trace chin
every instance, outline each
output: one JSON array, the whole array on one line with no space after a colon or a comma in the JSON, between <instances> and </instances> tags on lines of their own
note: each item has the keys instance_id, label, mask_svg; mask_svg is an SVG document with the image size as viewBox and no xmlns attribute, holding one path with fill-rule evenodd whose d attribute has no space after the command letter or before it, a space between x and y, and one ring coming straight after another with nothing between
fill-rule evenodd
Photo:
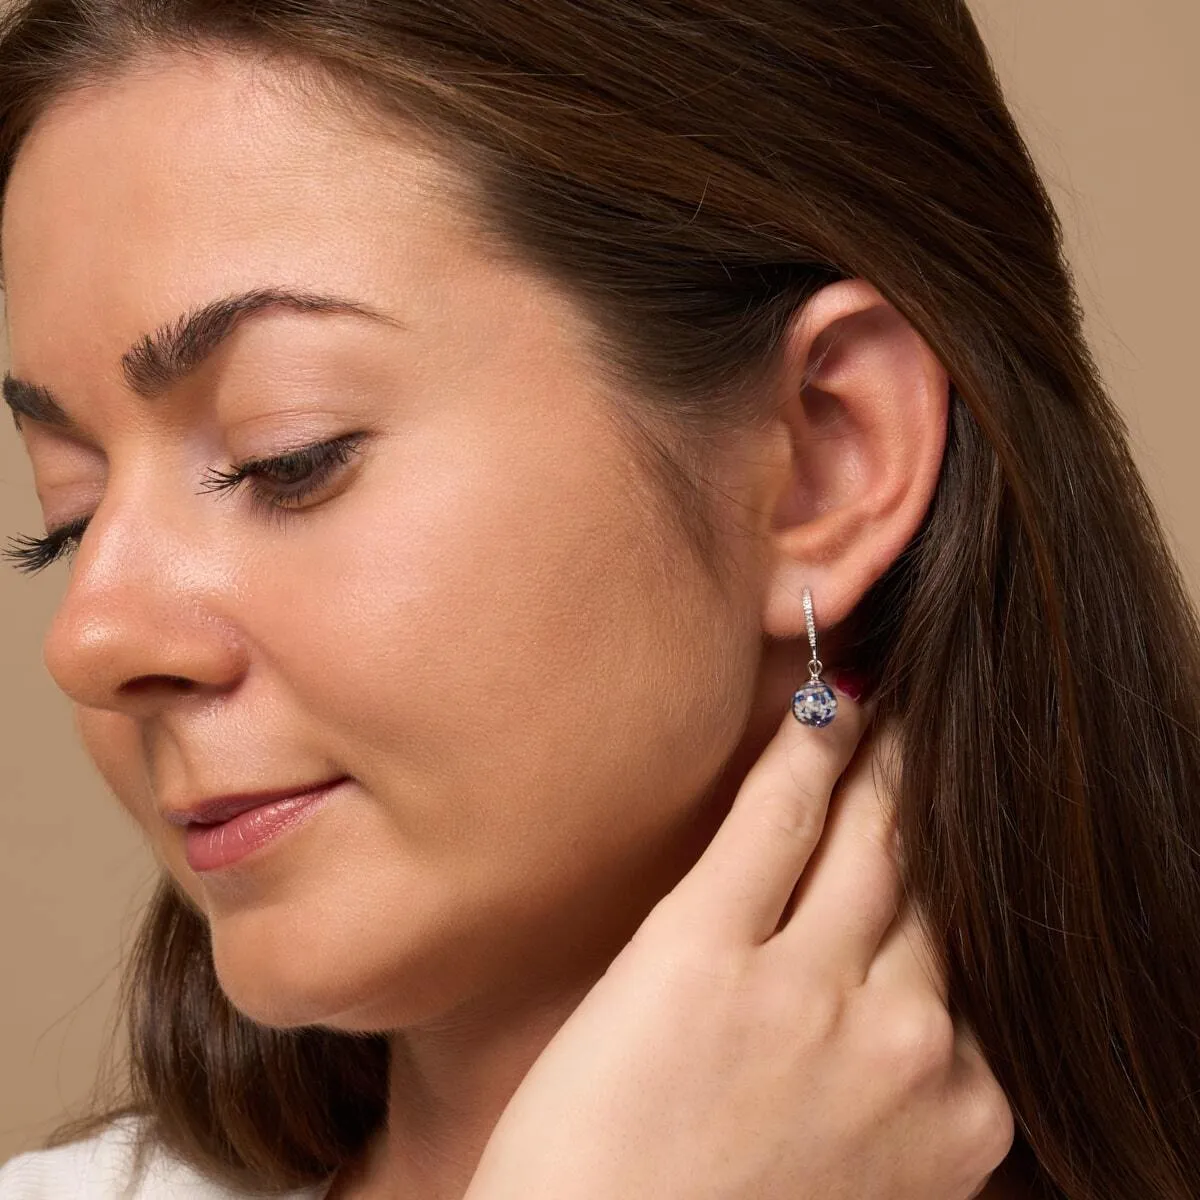
<instances>
[{"instance_id":1,"label":"chin","mask_svg":"<svg viewBox=\"0 0 1200 1200\"><path fill-rule=\"evenodd\" d=\"M213 963L219 985L232 1006L255 1023L280 1029L319 1025L348 1032L371 1033L407 1027L438 1018L464 1001L474 990L462 957L462 947L396 942L383 947L374 939L357 940L340 929L319 931L313 927L309 913L302 933L271 921L268 912L249 920L244 912L214 921L212 928Z\"/></svg>"}]
</instances>

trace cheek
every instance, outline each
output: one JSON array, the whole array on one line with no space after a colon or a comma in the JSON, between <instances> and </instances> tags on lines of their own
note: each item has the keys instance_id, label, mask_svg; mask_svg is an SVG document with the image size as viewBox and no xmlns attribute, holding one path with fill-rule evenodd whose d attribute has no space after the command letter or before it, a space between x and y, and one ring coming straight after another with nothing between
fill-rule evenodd
<instances>
[{"instance_id":1,"label":"cheek","mask_svg":"<svg viewBox=\"0 0 1200 1200\"><path fill-rule=\"evenodd\" d=\"M560 429L555 449L512 440L499 452L458 427L453 437L401 451L408 468L382 463L315 544L307 537L294 565L259 577L276 581L253 602L258 613L278 613L265 637L299 711L326 742L321 748L386 808L397 840L410 852L454 861L459 884L474 870L481 889L496 883L493 873L550 881L657 835L711 779L737 738L754 633L741 627L682 549L664 554L663 532L649 524L646 500L584 439L573 449Z\"/></svg>"}]
</instances>

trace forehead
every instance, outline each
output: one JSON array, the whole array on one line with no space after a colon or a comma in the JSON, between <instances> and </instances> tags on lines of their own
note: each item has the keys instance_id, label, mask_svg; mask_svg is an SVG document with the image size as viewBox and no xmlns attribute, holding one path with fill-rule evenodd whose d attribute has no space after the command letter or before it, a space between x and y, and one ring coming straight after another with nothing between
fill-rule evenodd
<instances>
[{"instance_id":1,"label":"forehead","mask_svg":"<svg viewBox=\"0 0 1200 1200\"><path fill-rule=\"evenodd\" d=\"M153 57L119 78L64 95L40 116L17 155L5 196L0 242L5 268L6 306L14 366L38 374L59 361L65 337L73 348L109 351L191 305L272 282L359 296L383 308L473 266L454 214L443 198L449 168L411 140L402 126L374 131L292 84L287 65L241 55L176 55Z\"/></svg>"}]
</instances>

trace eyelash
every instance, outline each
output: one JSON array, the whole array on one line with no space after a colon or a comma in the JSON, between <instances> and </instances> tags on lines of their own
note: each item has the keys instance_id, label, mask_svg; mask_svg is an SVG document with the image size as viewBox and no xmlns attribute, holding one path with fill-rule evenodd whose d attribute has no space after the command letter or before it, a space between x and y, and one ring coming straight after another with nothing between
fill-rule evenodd
<instances>
[{"instance_id":1,"label":"eyelash","mask_svg":"<svg viewBox=\"0 0 1200 1200\"><path fill-rule=\"evenodd\" d=\"M298 448L270 458L253 459L227 471L208 470L201 491L232 491L247 480L251 480L251 505L260 513L284 525L296 506L325 483L337 466L344 465L357 450L366 433L357 432L324 442ZM90 519L82 517L41 538L20 535L12 539L14 548L0 550L0 556L10 560L15 569L32 575L76 549ZM284 492L257 482L277 474L294 475L299 470L300 480L284 480L282 486L291 485L292 490Z\"/></svg>"}]
</instances>

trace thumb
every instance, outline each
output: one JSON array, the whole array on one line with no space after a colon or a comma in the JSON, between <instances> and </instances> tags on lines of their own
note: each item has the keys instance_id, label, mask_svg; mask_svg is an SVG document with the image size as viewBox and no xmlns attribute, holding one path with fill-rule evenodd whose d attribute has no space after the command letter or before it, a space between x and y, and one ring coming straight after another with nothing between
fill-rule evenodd
<instances>
[{"instance_id":1,"label":"thumb","mask_svg":"<svg viewBox=\"0 0 1200 1200\"><path fill-rule=\"evenodd\" d=\"M821 728L800 723L789 708L778 730L745 777L727 817L692 869L668 897L673 917L727 945L761 944L770 938L821 835L832 791L851 760L878 704L875 696L860 703L838 688L836 716Z\"/></svg>"}]
</instances>

